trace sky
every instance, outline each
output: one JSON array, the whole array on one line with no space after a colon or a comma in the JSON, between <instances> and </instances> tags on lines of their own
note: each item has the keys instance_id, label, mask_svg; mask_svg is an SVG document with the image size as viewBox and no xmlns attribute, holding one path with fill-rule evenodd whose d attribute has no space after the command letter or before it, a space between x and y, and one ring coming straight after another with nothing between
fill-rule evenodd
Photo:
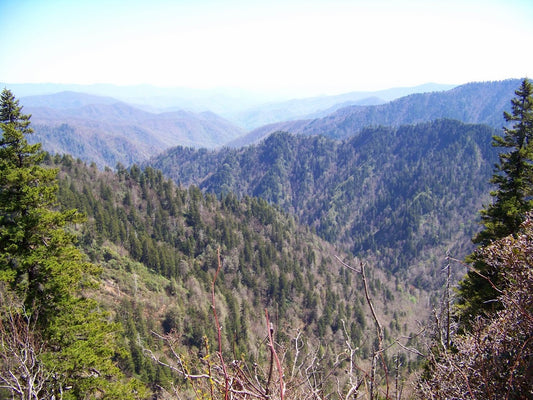
<instances>
[{"instance_id":1,"label":"sky","mask_svg":"<svg viewBox=\"0 0 533 400\"><path fill-rule=\"evenodd\" d=\"M394 87L413 86L430 82L448 84L520 78L533 75L533 1L527 0L278 0L219 0L0 0L0 81L10 83L55 83L136 85L143 84L201 89L226 88L304 96L378 90Z\"/></svg>"}]
</instances>

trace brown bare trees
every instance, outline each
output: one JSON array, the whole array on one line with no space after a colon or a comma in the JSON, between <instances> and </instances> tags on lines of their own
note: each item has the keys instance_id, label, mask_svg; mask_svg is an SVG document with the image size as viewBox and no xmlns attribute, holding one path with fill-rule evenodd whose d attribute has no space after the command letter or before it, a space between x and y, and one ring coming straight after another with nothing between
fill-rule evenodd
<instances>
[{"instance_id":1,"label":"brown bare trees","mask_svg":"<svg viewBox=\"0 0 533 400\"><path fill-rule=\"evenodd\" d=\"M36 400L47 397L47 382L51 376L51 371L44 367L41 358L43 351L43 344L35 328L35 319L25 312L22 304L17 304L17 300L7 292L3 284L0 287L0 398L2 389L11 393L13 397L22 400Z\"/></svg>"},{"instance_id":2,"label":"brown bare trees","mask_svg":"<svg viewBox=\"0 0 533 400\"><path fill-rule=\"evenodd\" d=\"M421 382L420 394L423 399L526 399L533 397L533 224L533 215L529 214L516 236L508 236L478 250L478 254L488 265L501 271L501 280L504 284L502 289L483 276L498 294L497 300L503 308L492 317L478 317L472 324L471 330L466 334L453 336L452 350L442 349L430 355L429 378Z\"/></svg>"}]
</instances>

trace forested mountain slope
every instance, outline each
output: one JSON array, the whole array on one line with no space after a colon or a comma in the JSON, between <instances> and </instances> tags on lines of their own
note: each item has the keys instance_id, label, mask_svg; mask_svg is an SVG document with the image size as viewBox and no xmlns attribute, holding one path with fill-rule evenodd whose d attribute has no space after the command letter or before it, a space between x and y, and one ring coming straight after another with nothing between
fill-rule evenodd
<instances>
[{"instance_id":1,"label":"forested mountain slope","mask_svg":"<svg viewBox=\"0 0 533 400\"><path fill-rule=\"evenodd\" d=\"M454 85L429 83L413 87L400 87L375 91L351 92L333 95L322 95L317 97L297 98L289 99L285 96L254 93L238 90L197 90L181 88L166 88L147 85L129 86L95 85L41 84L13 84L0 82L0 86L6 86L22 97L23 104L30 106L48 106L54 108L70 103L102 104L104 98L113 99L112 103L119 101L127 103L148 111L161 112L183 110L197 113L209 110L231 121L242 128L248 130L270 123L304 117L314 113L329 110L328 114L341 107L353 104L379 104L414 93L418 93L451 89ZM84 96L84 100L80 101L73 94ZM61 94L59 103L56 94ZM100 97L98 102L91 98Z\"/></svg>"},{"instance_id":2,"label":"forested mountain slope","mask_svg":"<svg viewBox=\"0 0 533 400\"><path fill-rule=\"evenodd\" d=\"M352 105L357 105L362 106L383 104L400 97L406 96L413 93L420 93L447 90L456 85L435 84L430 83L414 87L397 88L368 92L352 92L336 95L322 96L298 99L294 99L282 102L276 102L264 104L251 108L230 114L225 116L246 129L251 130L269 124L282 121L292 120L306 118L315 118L330 114L339 109Z\"/></svg>"},{"instance_id":3,"label":"forested mountain slope","mask_svg":"<svg viewBox=\"0 0 533 400\"><path fill-rule=\"evenodd\" d=\"M302 120L268 125L255 130L230 144L236 147L256 142L273 132L281 130L301 134L320 134L334 138L346 138L357 134L364 128L370 126L388 126L397 127L401 125L432 121L441 118L449 118L468 123L478 123L487 124L498 129L503 125L502 112L508 108L509 101L513 96L514 92L520 81L516 79L510 79L505 81L468 83L447 91L415 94L403 97L385 104L370 106L352 106L340 109L335 112L321 118Z\"/></svg>"},{"instance_id":4,"label":"forested mountain slope","mask_svg":"<svg viewBox=\"0 0 533 400\"><path fill-rule=\"evenodd\" d=\"M31 113L35 133L30 139L34 142L40 142L47 151L62 154L69 154L89 162L94 162L101 167L108 166L113 168L119 163L126 165L142 161L172 146L181 145L197 147L215 147L242 135L244 131L217 115L210 112L197 113L185 111L178 111L158 113L148 112L111 98L72 92L64 92L51 95L29 97L25 112Z\"/></svg>"},{"instance_id":5,"label":"forested mountain slope","mask_svg":"<svg viewBox=\"0 0 533 400\"><path fill-rule=\"evenodd\" d=\"M191 368L202 361L200 354L205 351L204 334L215 347L216 331L212 316L210 290L217 263L217 248L221 251L223 266L216 284L216 301L221 323L224 354L229 358L263 361L265 331L264 310L270 310L276 329L276 340L286 353L287 363L294 359L294 339L297 334L308 355L320 353L320 366L314 365L313 373L328 375L320 384L323 390L336 390L336 379L346 383L345 362L337 363L336 355L344 351L347 340L359 349L355 355L362 368L373 348L375 335L359 277L336 260L336 255L352 264L356 262L300 225L290 216L277 210L262 199L246 197L239 201L233 194L222 195L219 201L213 194L204 195L195 185L187 189L177 187L158 171L148 168L144 172L137 168L100 171L68 156L48 159L49 164L60 166L59 199L64 207L74 207L87 214L88 220L79 233L79 243L90 259L103 267L104 284L97 296L124 326L124 344L128 352L120 359L121 368L129 374L139 377L157 391L157 384L168 387L171 380L187 386L187 381L172 378L168 370L153 363L146 355L147 350L158 351L162 344L149 332L178 333L176 349L186 357ZM391 341L414 330L414 321L425 313L424 307L429 301L425 292L388 278L386 273L372 265L368 272L371 295L385 327L386 340ZM417 361L406 354L403 358L406 367Z\"/></svg>"},{"instance_id":6,"label":"forested mountain slope","mask_svg":"<svg viewBox=\"0 0 533 400\"><path fill-rule=\"evenodd\" d=\"M322 237L333 243L338 243L355 254L376 255L376 262L390 271L403 271L411 281L429 287L447 248L457 255L464 255L476 227L478 212L490 189L488 183L497 154L491 146L491 136L498 132L485 125L466 124L451 120L439 120L434 122L396 128L365 128L357 136L339 141L320 136L309 136L275 133L259 144L237 150L226 148L218 151L196 150L178 147L152 160L150 164L182 184L198 184L202 190L220 195L231 192L243 196L259 196L293 214L303 223L313 228Z\"/></svg>"},{"instance_id":7,"label":"forested mountain slope","mask_svg":"<svg viewBox=\"0 0 533 400\"><path fill-rule=\"evenodd\" d=\"M30 140L42 143L45 150L61 154L71 154L88 162L95 162L99 167L108 166L114 168L118 162L126 166L143 161L173 146L179 145L184 146L213 148L226 144L237 147L255 142L275 131L287 131L292 133L321 134L335 138L345 138L357 134L366 126L395 126L433 120L437 118L451 118L471 123L485 123L500 128L501 114L518 83L515 79L501 82L472 83L460 86L448 91L413 94L385 104L370 106L352 106L338 109L345 99L364 100L359 93L295 100L283 103L267 104L233 118L248 126L279 119L296 118L318 112L321 117L304 120L295 120L264 126L246 134L244 130L227 120L211 112L174 111L164 112L142 109L111 98L69 91L25 98L25 112L33 114L33 126L36 133ZM386 96L392 90L381 93ZM366 98L366 101L382 102Z\"/></svg>"}]
</instances>

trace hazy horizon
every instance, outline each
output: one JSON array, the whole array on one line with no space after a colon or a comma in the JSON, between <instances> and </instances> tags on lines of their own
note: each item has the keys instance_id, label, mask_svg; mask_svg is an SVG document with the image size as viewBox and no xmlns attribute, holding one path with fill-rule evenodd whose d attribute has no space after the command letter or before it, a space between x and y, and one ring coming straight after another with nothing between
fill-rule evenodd
<instances>
[{"instance_id":1,"label":"hazy horizon","mask_svg":"<svg viewBox=\"0 0 533 400\"><path fill-rule=\"evenodd\" d=\"M533 53L525 51L533 42L533 3L523 0L464 1L382 0L291 0L270 2L197 0L179 1L156 0L148 4L140 1L78 1L52 0L44 2L8 0L0 3L0 32L4 57L0 64L0 81L8 83L108 84L120 86L148 85L152 86L268 95L279 98L296 98L417 86L428 83L456 85L477 81L494 81L528 76L533 65Z\"/></svg>"},{"instance_id":2,"label":"hazy horizon","mask_svg":"<svg viewBox=\"0 0 533 400\"><path fill-rule=\"evenodd\" d=\"M29 94L24 93L20 96L27 96L53 94L59 91L70 91L91 94L104 93L109 90L129 92L134 92L140 90L148 89L151 97L154 93L158 93L163 96L178 93L190 94L192 97L197 96L201 97L204 95L213 96L217 95L231 97L247 96L264 97L270 97L274 99L301 99L325 96L334 96L352 93L367 93L370 95L381 92L386 92L390 90L433 87L436 86L453 87L472 82L450 83L430 82L409 86L397 86L377 89L340 91L337 93L319 93L308 96L292 96L289 94L275 94L258 90L250 90L242 88L230 87L194 88L182 86L168 86L149 84L128 84L98 83L87 84L71 83L39 82L6 82L0 81L0 86L28 88ZM510 77L505 79L517 79L516 77Z\"/></svg>"}]
</instances>

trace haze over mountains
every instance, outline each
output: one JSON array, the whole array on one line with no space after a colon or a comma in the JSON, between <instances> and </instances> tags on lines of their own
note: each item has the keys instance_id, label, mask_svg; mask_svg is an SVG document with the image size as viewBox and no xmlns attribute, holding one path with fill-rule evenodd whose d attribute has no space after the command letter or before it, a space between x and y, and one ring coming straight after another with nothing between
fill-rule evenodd
<instances>
[{"instance_id":1,"label":"haze over mountains","mask_svg":"<svg viewBox=\"0 0 533 400\"><path fill-rule=\"evenodd\" d=\"M61 92L69 92L82 93L111 98L130 104L147 111L160 112L182 110L197 112L211 111L231 120L247 129L254 128L262 124L247 126L244 121L259 112L268 112L272 109L300 117L308 115L316 111L328 109L329 107L372 99L379 102L385 102L414 93L437 91L450 89L457 85L438 84L430 83L413 87L401 87L376 91L349 92L337 95L323 95L303 98L297 97L278 96L233 89L203 90L174 87L158 87L149 85L121 86L105 84L86 85L66 84L20 84L0 83L0 86L9 88L21 98L54 94ZM269 119L266 123L275 122Z\"/></svg>"},{"instance_id":2,"label":"haze over mountains","mask_svg":"<svg viewBox=\"0 0 533 400\"><path fill-rule=\"evenodd\" d=\"M55 94L61 92L70 92L90 94L97 96L110 97L118 101L125 102L146 110L155 112L174 111L180 109L196 112L209 110L218 114L223 114L240 110L270 101L275 101L276 97L269 97L245 91L228 89L220 90L205 90L174 87L159 87L148 85L121 86L108 84L83 85L77 84L54 84L50 83L28 84L22 84L0 83L0 85L8 88L21 97L37 96Z\"/></svg>"},{"instance_id":3,"label":"haze over mountains","mask_svg":"<svg viewBox=\"0 0 533 400\"><path fill-rule=\"evenodd\" d=\"M168 148L179 144L196 147L202 146L212 147L241 135L243 131L212 112L195 113L186 111L155 113L148 112L111 98L70 92L61 92L56 94L23 98L26 112L31 113L36 134L33 139L42 142L45 149L57 153L68 153L88 161L95 161L97 165L114 167L118 162L127 165L143 160Z\"/></svg>"},{"instance_id":4,"label":"haze over mountains","mask_svg":"<svg viewBox=\"0 0 533 400\"><path fill-rule=\"evenodd\" d=\"M359 106L355 105L342 108L320 118L307 119L283 122L267 125L256 129L231 144L236 147L255 142L275 131L285 131L301 134L323 134L329 137L338 138L346 138L358 133L363 128L369 126L388 126L397 127L401 125L429 121L440 118L449 118L471 123L481 123L500 128L503 123L503 111L509 108L509 99L513 97L514 91L519 84L519 80L504 80L506 81L471 83L459 86L447 91L412 94L381 105Z\"/></svg>"},{"instance_id":5,"label":"haze over mountains","mask_svg":"<svg viewBox=\"0 0 533 400\"><path fill-rule=\"evenodd\" d=\"M256 142L276 131L282 130L294 133L321 134L335 138L344 138L358 133L363 127L371 125L397 126L443 118L453 118L464 122L485 123L495 127L501 126L501 116L519 80L466 84L447 90L435 91L450 86L429 84L411 88L399 88L375 92L357 92L340 95L267 103L260 106L245 97L238 102L218 97L222 103L227 100L225 110L216 107L216 94L193 92L187 102L185 91L144 87L120 87L108 85L6 85L25 94L38 93L21 99L26 111L33 114L32 120L36 133L31 140L41 141L46 150L59 153L69 153L86 161L93 161L100 166L115 167L118 162L126 166L143 161L177 145L198 148L203 147L211 149L226 145L237 147ZM144 101L143 105L132 105L114 97L68 91L46 94L56 89L78 89L116 95L133 102ZM263 123L269 123L247 133L245 127L253 127ZM156 103L167 108L155 108ZM205 111L210 106L214 107L212 111ZM161 111L170 108L174 111Z\"/></svg>"},{"instance_id":6,"label":"haze over mountains","mask_svg":"<svg viewBox=\"0 0 533 400\"><path fill-rule=\"evenodd\" d=\"M249 108L225 116L244 128L250 130L274 122L305 118L315 118L329 114L340 108L352 105L359 105L361 106L382 104L390 101L413 93L417 93L448 90L456 86L454 85L434 84L430 83L413 87L405 87L395 88L371 92L353 92L336 95L311 97L307 98L293 99L281 102L273 102Z\"/></svg>"}]
</instances>

